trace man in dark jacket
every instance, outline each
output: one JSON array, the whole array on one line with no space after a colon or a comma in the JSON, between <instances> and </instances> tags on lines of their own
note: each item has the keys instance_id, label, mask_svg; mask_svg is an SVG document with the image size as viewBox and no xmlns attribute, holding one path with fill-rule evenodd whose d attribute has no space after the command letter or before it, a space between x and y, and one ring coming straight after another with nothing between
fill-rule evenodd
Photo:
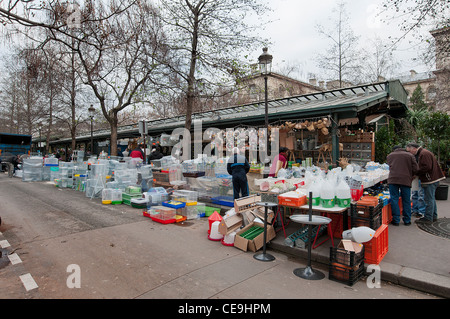
<instances>
[{"instance_id":1,"label":"man in dark jacket","mask_svg":"<svg viewBox=\"0 0 450 319\"><path fill-rule=\"evenodd\" d=\"M391 224L397 226L399 225L400 220L399 197L402 197L403 214L402 212L404 225L411 225L411 186L413 177L418 170L418 165L414 156L399 146L394 146L393 151L387 157L386 161L389 166L389 173L388 180L391 203L392 215L392 220Z\"/></svg>"},{"instance_id":2,"label":"man in dark jacket","mask_svg":"<svg viewBox=\"0 0 450 319\"><path fill-rule=\"evenodd\" d=\"M164 155L162 154L159 146L155 146L157 147L153 147L151 152L149 156L148 157L148 164L151 164L151 161L154 160L161 159Z\"/></svg>"},{"instance_id":3,"label":"man in dark jacket","mask_svg":"<svg viewBox=\"0 0 450 319\"><path fill-rule=\"evenodd\" d=\"M245 157L239 154L239 151L236 147L234 150L234 156L230 157L227 163L227 171L232 177L233 191L234 199L241 198L240 193L244 197L249 196L249 191L247 178L246 174L250 171L250 165Z\"/></svg>"},{"instance_id":4,"label":"man in dark jacket","mask_svg":"<svg viewBox=\"0 0 450 319\"><path fill-rule=\"evenodd\" d=\"M416 223L423 223L430 224L438 218L435 197L435 193L440 181L446 178L445 177L433 153L425 149L414 143L407 144L407 150L412 154L418 156L418 170L417 175L420 179L421 185L424 189L424 198L426 207L425 212L425 216L417 220Z\"/></svg>"}]
</instances>

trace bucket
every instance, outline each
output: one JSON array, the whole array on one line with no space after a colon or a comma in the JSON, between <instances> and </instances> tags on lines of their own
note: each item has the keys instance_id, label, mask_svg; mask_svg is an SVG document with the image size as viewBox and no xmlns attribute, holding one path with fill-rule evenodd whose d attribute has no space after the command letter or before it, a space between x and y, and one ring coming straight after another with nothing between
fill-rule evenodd
<instances>
[{"instance_id":1,"label":"bucket","mask_svg":"<svg viewBox=\"0 0 450 319\"><path fill-rule=\"evenodd\" d=\"M335 202L333 197L333 199L323 199L322 197L321 202L323 207L326 208L331 208L335 206Z\"/></svg>"},{"instance_id":2,"label":"bucket","mask_svg":"<svg viewBox=\"0 0 450 319\"><path fill-rule=\"evenodd\" d=\"M216 221L212 223L209 236L208 235L208 239L215 241L218 241L222 239L223 237L223 235L219 233L219 229L220 221Z\"/></svg>"},{"instance_id":3,"label":"bucket","mask_svg":"<svg viewBox=\"0 0 450 319\"><path fill-rule=\"evenodd\" d=\"M436 189L435 195L435 199L438 200L447 200L448 198L448 190L449 186L447 185L439 185Z\"/></svg>"},{"instance_id":4,"label":"bucket","mask_svg":"<svg viewBox=\"0 0 450 319\"><path fill-rule=\"evenodd\" d=\"M362 185L359 189L352 189L350 190L351 194L351 196L352 200L357 201L362 197L364 189Z\"/></svg>"},{"instance_id":5,"label":"bucket","mask_svg":"<svg viewBox=\"0 0 450 319\"><path fill-rule=\"evenodd\" d=\"M321 203L321 198L319 197L313 197L312 200L312 205L315 206L319 206ZM307 201L309 205L309 199L307 196Z\"/></svg>"},{"instance_id":6,"label":"bucket","mask_svg":"<svg viewBox=\"0 0 450 319\"><path fill-rule=\"evenodd\" d=\"M336 205L339 207L346 208L344 207L349 207L351 202L351 198L336 198Z\"/></svg>"}]
</instances>

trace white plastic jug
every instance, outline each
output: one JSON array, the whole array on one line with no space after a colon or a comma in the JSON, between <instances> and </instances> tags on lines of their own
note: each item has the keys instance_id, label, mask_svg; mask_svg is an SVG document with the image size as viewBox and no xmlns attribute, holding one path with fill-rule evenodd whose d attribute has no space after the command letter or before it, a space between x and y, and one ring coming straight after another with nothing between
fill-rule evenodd
<instances>
[{"instance_id":1,"label":"white plastic jug","mask_svg":"<svg viewBox=\"0 0 450 319\"><path fill-rule=\"evenodd\" d=\"M350 188L348 185L345 181L346 180L341 180L336 189L336 197L339 199L346 199L351 198Z\"/></svg>"},{"instance_id":2,"label":"white plastic jug","mask_svg":"<svg viewBox=\"0 0 450 319\"><path fill-rule=\"evenodd\" d=\"M307 198L309 201L309 194L311 191L312 195L312 205L316 206L320 205L320 195L321 185L323 181L320 179L318 179L311 184L308 190Z\"/></svg>"},{"instance_id":3,"label":"white plastic jug","mask_svg":"<svg viewBox=\"0 0 450 319\"><path fill-rule=\"evenodd\" d=\"M329 200L330 199L334 199L335 195L335 190L331 182L326 180L322 183L322 185L320 191L320 195L321 199L325 199Z\"/></svg>"},{"instance_id":4,"label":"white plastic jug","mask_svg":"<svg viewBox=\"0 0 450 319\"><path fill-rule=\"evenodd\" d=\"M336 204L340 207L349 207L351 202L351 191L349 186L345 180L341 180L336 189Z\"/></svg>"}]
</instances>

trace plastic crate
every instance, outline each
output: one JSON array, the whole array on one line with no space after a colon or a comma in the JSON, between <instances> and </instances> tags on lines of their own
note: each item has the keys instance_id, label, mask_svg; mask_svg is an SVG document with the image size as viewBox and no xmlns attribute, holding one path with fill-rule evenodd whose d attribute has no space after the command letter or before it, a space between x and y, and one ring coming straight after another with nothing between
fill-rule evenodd
<instances>
[{"instance_id":1,"label":"plastic crate","mask_svg":"<svg viewBox=\"0 0 450 319\"><path fill-rule=\"evenodd\" d=\"M165 224L172 223L176 222L176 210L172 208L161 206L154 206L156 207L152 207L152 209L147 213L149 214L151 219L154 221Z\"/></svg>"},{"instance_id":2,"label":"plastic crate","mask_svg":"<svg viewBox=\"0 0 450 319\"><path fill-rule=\"evenodd\" d=\"M346 266L336 262L332 262L329 266L329 279L335 281L347 284L348 286L352 286L363 277L364 273L364 262L354 267Z\"/></svg>"},{"instance_id":3,"label":"plastic crate","mask_svg":"<svg viewBox=\"0 0 450 319\"><path fill-rule=\"evenodd\" d=\"M352 214L350 218L351 220L351 227L358 227L365 226L370 228L376 231L383 223L382 222L382 214L381 210L378 214L370 218L361 218L353 215Z\"/></svg>"},{"instance_id":4,"label":"plastic crate","mask_svg":"<svg viewBox=\"0 0 450 319\"><path fill-rule=\"evenodd\" d=\"M187 202L185 203L192 202L197 202L198 200L198 193L197 191L183 190L177 190L173 192L172 196L173 200L183 202Z\"/></svg>"},{"instance_id":5,"label":"plastic crate","mask_svg":"<svg viewBox=\"0 0 450 319\"><path fill-rule=\"evenodd\" d=\"M307 201L306 198L306 196L302 196L298 198L291 197L287 197L279 195L278 198L278 205L283 206L295 207L299 207L305 205Z\"/></svg>"},{"instance_id":6,"label":"plastic crate","mask_svg":"<svg viewBox=\"0 0 450 319\"><path fill-rule=\"evenodd\" d=\"M342 215L347 213L348 212L344 212L341 214L328 214L327 218L328 217L331 218L331 221L328 228L328 235L332 235L335 238L342 238L342 234L344 230L343 227L343 222L344 216ZM347 220L347 229L351 229L351 221L349 217Z\"/></svg>"},{"instance_id":7,"label":"plastic crate","mask_svg":"<svg viewBox=\"0 0 450 319\"><path fill-rule=\"evenodd\" d=\"M198 213L201 214L203 213L206 216L204 217L208 217L210 216L216 211L220 212L220 208L207 206L205 205L198 205Z\"/></svg>"},{"instance_id":8,"label":"plastic crate","mask_svg":"<svg viewBox=\"0 0 450 319\"><path fill-rule=\"evenodd\" d=\"M370 264L379 264L387 253L388 251L388 225L383 224L376 232L373 237L369 242L363 243L365 252L365 263Z\"/></svg>"},{"instance_id":9,"label":"plastic crate","mask_svg":"<svg viewBox=\"0 0 450 319\"><path fill-rule=\"evenodd\" d=\"M382 208L382 223L388 225L392 220L392 211L390 203L386 205Z\"/></svg>"},{"instance_id":10,"label":"plastic crate","mask_svg":"<svg viewBox=\"0 0 450 319\"><path fill-rule=\"evenodd\" d=\"M379 202L378 205L374 206L369 206L357 204L351 204L350 207L350 213L352 217L367 218L372 218L374 217L381 212L383 205L383 204Z\"/></svg>"},{"instance_id":11,"label":"plastic crate","mask_svg":"<svg viewBox=\"0 0 450 319\"><path fill-rule=\"evenodd\" d=\"M348 251L342 248L338 248L330 247L330 262L333 263L337 263L346 266L353 267L361 264L364 260L365 253L364 250L364 245L362 249L359 253L357 253L353 251Z\"/></svg>"},{"instance_id":12,"label":"plastic crate","mask_svg":"<svg viewBox=\"0 0 450 319\"><path fill-rule=\"evenodd\" d=\"M216 204L230 207L234 207L234 202L233 197L229 196L219 196L211 198L211 201Z\"/></svg>"}]
</instances>

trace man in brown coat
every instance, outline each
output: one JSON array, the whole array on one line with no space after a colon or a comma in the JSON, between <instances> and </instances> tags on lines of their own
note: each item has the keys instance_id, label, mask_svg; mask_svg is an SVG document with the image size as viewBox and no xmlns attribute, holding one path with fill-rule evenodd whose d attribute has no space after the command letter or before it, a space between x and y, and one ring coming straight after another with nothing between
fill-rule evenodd
<instances>
[{"instance_id":1,"label":"man in brown coat","mask_svg":"<svg viewBox=\"0 0 450 319\"><path fill-rule=\"evenodd\" d=\"M418 170L418 165L414 156L399 146L394 146L393 151L387 157L386 161L389 166L389 175L388 180L392 213L392 220L391 225L399 226L400 219L399 196L402 199L403 213L402 212L404 225L411 225L411 186L413 177Z\"/></svg>"},{"instance_id":2,"label":"man in brown coat","mask_svg":"<svg viewBox=\"0 0 450 319\"><path fill-rule=\"evenodd\" d=\"M426 207L425 212L425 216L417 220L416 223L425 223L430 224L438 218L435 197L436 190L439 185L439 181L445 179L445 177L433 153L425 149L414 143L407 144L407 151L416 156L418 156L418 164L419 168L417 174L420 180L421 185L424 189L424 198Z\"/></svg>"}]
</instances>

